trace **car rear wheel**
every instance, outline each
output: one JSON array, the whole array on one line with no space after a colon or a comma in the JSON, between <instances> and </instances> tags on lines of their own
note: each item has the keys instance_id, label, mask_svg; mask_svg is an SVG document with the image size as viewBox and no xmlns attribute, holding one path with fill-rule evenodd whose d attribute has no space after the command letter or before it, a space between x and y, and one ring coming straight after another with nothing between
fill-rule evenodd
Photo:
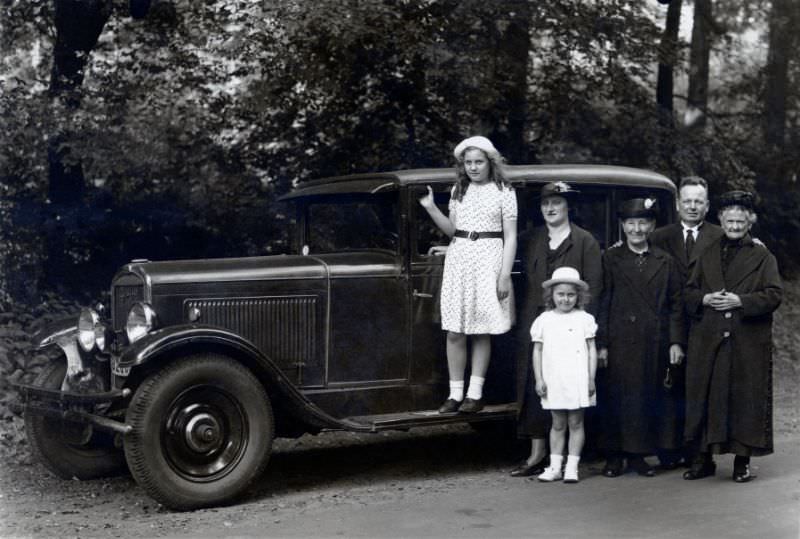
<instances>
[{"instance_id":1,"label":"car rear wheel","mask_svg":"<svg viewBox=\"0 0 800 539\"><path fill-rule=\"evenodd\" d=\"M125 460L123 452L114 446L113 435L96 431L89 425L67 422L26 411L24 417L26 431L32 454L57 476L64 479L75 478L83 480L98 478L125 473ZM66 361L47 364L34 381L34 385L52 389L60 389L66 373Z\"/></svg>"},{"instance_id":2,"label":"car rear wheel","mask_svg":"<svg viewBox=\"0 0 800 539\"><path fill-rule=\"evenodd\" d=\"M125 438L125 453L132 475L151 497L172 509L185 510L222 504L236 499L262 473L270 455L274 434L274 423L271 405L262 385L247 368L227 357L213 354L203 354L184 358L151 375L136 390L127 412L127 423L134 428Z\"/></svg>"}]
</instances>

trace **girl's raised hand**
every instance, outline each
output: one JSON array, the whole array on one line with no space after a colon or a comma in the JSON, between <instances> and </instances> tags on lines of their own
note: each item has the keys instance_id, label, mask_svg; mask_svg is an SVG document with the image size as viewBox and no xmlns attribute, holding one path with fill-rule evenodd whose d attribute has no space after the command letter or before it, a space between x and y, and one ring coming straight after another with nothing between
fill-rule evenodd
<instances>
[{"instance_id":1,"label":"girl's raised hand","mask_svg":"<svg viewBox=\"0 0 800 539\"><path fill-rule=\"evenodd\" d=\"M427 194L423 196L423 197L419 199L420 204L425 208L432 208L435 204L434 197L432 188L428 184L427 189Z\"/></svg>"}]
</instances>

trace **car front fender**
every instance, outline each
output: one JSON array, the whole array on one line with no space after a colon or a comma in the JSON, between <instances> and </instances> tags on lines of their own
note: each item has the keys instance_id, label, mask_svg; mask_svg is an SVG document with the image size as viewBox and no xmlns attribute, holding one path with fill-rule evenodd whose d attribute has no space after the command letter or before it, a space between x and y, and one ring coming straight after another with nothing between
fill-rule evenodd
<instances>
[{"instance_id":1,"label":"car front fender","mask_svg":"<svg viewBox=\"0 0 800 539\"><path fill-rule=\"evenodd\" d=\"M211 326L185 324L154 331L138 340L127 348L113 363L112 370L117 376L126 375L142 368L148 371L155 369L164 362L191 353L206 351L212 349L231 355L250 368L264 385L273 400L278 392L283 399L282 404L286 405L293 415L315 428L332 428L352 430L366 430L362 425L330 416L305 396L283 373L272 360L255 347L251 342L237 334L222 328Z\"/></svg>"}]
</instances>

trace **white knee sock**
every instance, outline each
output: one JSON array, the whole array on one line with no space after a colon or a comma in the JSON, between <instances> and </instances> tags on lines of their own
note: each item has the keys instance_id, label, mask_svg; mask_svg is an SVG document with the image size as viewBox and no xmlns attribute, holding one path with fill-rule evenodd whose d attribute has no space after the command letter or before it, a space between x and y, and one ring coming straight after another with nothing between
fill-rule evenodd
<instances>
[{"instance_id":1,"label":"white knee sock","mask_svg":"<svg viewBox=\"0 0 800 539\"><path fill-rule=\"evenodd\" d=\"M566 465L566 470L577 470L580 459L580 456L570 455L568 455Z\"/></svg>"},{"instance_id":2,"label":"white knee sock","mask_svg":"<svg viewBox=\"0 0 800 539\"><path fill-rule=\"evenodd\" d=\"M562 466L563 459L563 455L550 454L550 468L560 471Z\"/></svg>"},{"instance_id":3,"label":"white knee sock","mask_svg":"<svg viewBox=\"0 0 800 539\"><path fill-rule=\"evenodd\" d=\"M450 380L449 385L450 389L450 393L448 398L460 402L464 399L464 380L456 381Z\"/></svg>"},{"instance_id":4,"label":"white knee sock","mask_svg":"<svg viewBox=\"0 0 800 539\"><path fill-rule=\"evenodd\" d=\"M485 381L485 377L471 376L467 393L467 397L474 400L478 400L482 398L482 389Z\"/></svg>"}]
</instances>

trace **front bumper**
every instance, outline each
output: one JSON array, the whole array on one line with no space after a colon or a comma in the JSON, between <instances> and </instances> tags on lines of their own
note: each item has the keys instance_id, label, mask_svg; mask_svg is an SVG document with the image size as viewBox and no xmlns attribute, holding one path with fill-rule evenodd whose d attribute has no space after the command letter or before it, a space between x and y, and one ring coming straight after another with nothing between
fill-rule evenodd
<instances>
[{"instance_id":1,"label":"front bumper","mask_svg":"<svg viewBox=\"0 0 800 539\"><path fill-rule=\"evenodd\" d=\"M20 402L12 403L11 407L20 413L26 412L71 422L86 424L90 424L99 429L112 432L124 434L128 433L132 430L131 426L106 416L98 415L85 411L85 409L116 402L130 396L131 390L127 388L95 393L83 393L46 388L23 384L14 384L19 394Z\"/></svg>"}]
</instances>

